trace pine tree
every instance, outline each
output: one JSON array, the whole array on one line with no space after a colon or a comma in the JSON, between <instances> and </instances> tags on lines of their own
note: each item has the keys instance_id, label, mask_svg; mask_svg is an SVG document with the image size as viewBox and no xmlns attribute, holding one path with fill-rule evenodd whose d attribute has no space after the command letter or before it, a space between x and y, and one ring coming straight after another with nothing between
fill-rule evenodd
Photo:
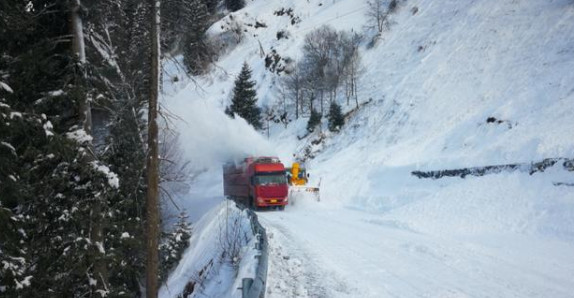
<instances>
[{"instance_id":1,"label":"pine tree","mask_svg":"<svg viewBox=\"0 0 574 298\"><path fill-rule=\"evenodd\" d=\"M145 271L144 236L145 171L146 151L144 142L145 124L143 113L151 82L150 67L151 48L149 44L151 9L150 1L128 0L73 1L64 0L0 1L0 288L1 297L102 297L141 297L141 280ZM95 127L91 136L88 121L89 104L95 110L106 114ZM85 56L72 49L71 41L85 41ZM78 26L72 33L70 20L75 18ZM90 140L94 136L93 147Z\"/></svg>"},{"instance_id":2,"label":"pine tree","mask_svg":"<svg viewBox=\"0 0 574 298\"><path fill-rule=\"evenodd\" d=\"M328 127L330 131L335 132L340 130L340 129L344 124L345 120L341 110L341 106L334 101L333 101L330 106L328 117Z\"/></svg>"},{"instance_id":3,"label":"pine tree","mask_svg":"<svg viewBox=\"0 0 574 298\"><path fill-rule=\"evenodd\" d=\"M151 11L147 2L132 0L102 0L93 2L85 2L86 8L90 13L85 16L85 25L90 37L86 42L86 50L91 72L95 78L89 82L101 91L93 95L95 105L101 108L94 119L94 143L99 159L106 163L121 181L118 189L107 199L108 217L104 226L105 246L106 250L114 252L106 258L108 270L110 294L123 292L127 296L135 297L140 295L140 284L142 275L145 270L144 232L143 228L145 195L145 146L144 141L145 123L143 115L147 103L144 94L147 90L150 63L142 57L149 56L149 45L144 37L149 34L149 15ZM107 111L105 117L101 117L103 111Z\"/></svg>"},{"instance_id":4,"label":"pine tree","mask_svg":"<svg viewBox=\"0 0 574 298\"><path fill-rule=\"evenodd\" d=\"M189 43L195 43L202 38L205 32L209 26L210 14L206 5L203 0L170 0L162 2L161 14L162 12L162 22L161 27L162 33L161 37L163 46L166 51L178 51L183 46Z\"/></svg>"},{"instance_id":5,"label":"pine tree","mask_svg":"<svg viewBox=\"0 0 574 298\"><path fill-rule=\"evenodd\" d=\"M215 14L217 10L217 7L219 3L219 0L203 0L203 2L206 6L210 14Z\"/></svg>"},{"instance_id":6,"label":"pine tree","mask_svg":"<svg viewBox=\"0 0 574 298\"><path fill-rule=\"evenodd\" d=\"M316 129L314 128L321 123L321 114L313 108L311 111L311 114L307 124L307 131L312 132Z\"/></svg>"},{"instance_id":7,"label":"pine tree","mask_svg":"<svg viewBox=\"0 0 574 298\"><path fill-rule=\"evenodd\" d=\"M256 91L254 88L256 84L251 78L252 72L247 63L244 63L240 73L235 82L233 93L232 103L230 107L226 109L226 113L231 114L236 114L243 118L256 129L262 129L263 125L262 126L261 110L257 105Z\"/></svg>"},{"instance_id":8,"label":"pine tree","mask_svg":"<svg viewBox=\"0 0 574 298\"><path fill-rule=\"evenodd\" d=\"M164 235L164 240L160 247L160 258L161 262L160 271L160 280L163 281L167 278L169 271L175 267L181 258L185 250L189 245L189 240L191 236L192 230L188 222L188 217L184 211L178 217L178 221L175 223L172 231Z\"/></svg>"},{"instance_id":9,"label":"pine tree","mask_svg":"<svg viewBox=\"0 0 574 298\"><path fill-rule=\"evenodd\" d=\"M117 26L124 21L120 16L128 0L113 0L122 9L114 9L118 14L99 13L101 9L112 6L87 1L86 14L80 13L84 27L86 38L86 57L84 62L77 50L71 51L70 41L70 3L81 4L62 0L34 2L32 9L25 7L29 2L5 1L0 4L0 94L0 186L0 264L10 264L0 266L0 287L6 297L27 297L118 296L118 292L131 297L139 294L142 257L137 243L141 238L141 223L138 218L137 205L145 200L131 197L146 185L141 182L141 168L125 162L141 159L127 154L143 153L142 146L135 142L132 147L123 145L140 137L137 133L127 132L124 123L138 117L138 108L114 109L125 105L119 101L133 98L135 87L127 82L143 82L136 79L138 71L126 71L128 63L142 69L141 62L126 53L129 42L121 42L130 30L139 26ZM93 104L119 111L115 116L122 119L112 126L124 130L124 135L111 139L124 141L106 145L106 158L97 160L85 158L96 152L90 144L89 126L82 130L86 118L86 98L91 98ZM118 189L117 177L113 170L129 168L120 178L122 189ZM94 228L97 223L104 234L96 238ZM106 163L112 160L118 164L109 172ZM100 54L100 50L110 51L117 48L117 53ZM139 63L120 59L125 56ZM76 42L81 40L79 34L74 36ZM103 31L107 34L105 39L101 38ZM107 40L115 46L107 46ZM131 156L123 160L119 156ZM125 177L130 183L122 183ZM138 47L138 53L145 53Z\"/></svg>"},{"instance_id":10,"label":"pine tree","mask_svg":"<svg viewBox=\"0 0 574 298\"><path fill-rule=\"evenodd\" d=\"M233 12L243 8L244 6L245 8L245 1L243 0L225 0L225 4L227 8L228 9Z\"/></svg>"}]
</instances>

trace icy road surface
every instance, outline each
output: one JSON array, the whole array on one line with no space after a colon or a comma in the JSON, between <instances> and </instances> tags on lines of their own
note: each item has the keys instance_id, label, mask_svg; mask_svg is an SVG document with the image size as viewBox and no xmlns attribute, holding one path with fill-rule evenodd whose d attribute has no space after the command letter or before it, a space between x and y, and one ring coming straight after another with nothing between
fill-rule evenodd
<instances>
[{"instance_id":1,"label":"icy road surface","mask_svg":"<svg viewBox=\"0 0 574 298\"><path fill-rule=\"evenodd\" d=\"M347 209L325 209L320 202L307 207L290 206L283 212L258 212L261 221L268 230L270 245L270 259L267 290L267 297L500 297L572 297L572 283L574 279L573 247L567 243L518 235L510 237L483 236L466 239L453 237L440 237L418 233L396 222L382 220L380 215Z\"/></svg>"}]
</instances>

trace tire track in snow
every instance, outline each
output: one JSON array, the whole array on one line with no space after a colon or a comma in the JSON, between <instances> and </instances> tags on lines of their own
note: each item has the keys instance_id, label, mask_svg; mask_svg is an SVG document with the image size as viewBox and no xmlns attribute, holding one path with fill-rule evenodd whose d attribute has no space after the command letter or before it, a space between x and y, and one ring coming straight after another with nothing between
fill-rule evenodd
<instances>
[{"instance_id":1,"label":"tire track in snow","mask_svg":"<svg viewBox=\"0 0 574 298\"><path fill-rule=\"evenodd\" d=\"M270 249L267 293L269 297L491 297L571 297L571 286L568 279L574 268L571 264L572 244L546 239L542 242L530 235L451 235L447 233L427 234L412 229L406 223L367 213L345 209L341 210L307 210L299 206L280 212L259 212L261 221L268 231Z\"/></svg>"},{"instance_id":2,"label":"tire track in snow","mask_svg":"<svg viewBox=\"0 0 574 298\"><path fill-rule=\"evenodd\" d=\"M356 289L352 289L345 281L338 277L332 272L326 272L319 267L313 260L314 259L297 246L295 239L286 229L278 225L274 225L269 221L262 219L263 223L267 230L269 242L269 267L267 281L266 297L271 298L278 297L315 297L319 298L338 297L355 297Z\"/></svg>"}]
</instances>

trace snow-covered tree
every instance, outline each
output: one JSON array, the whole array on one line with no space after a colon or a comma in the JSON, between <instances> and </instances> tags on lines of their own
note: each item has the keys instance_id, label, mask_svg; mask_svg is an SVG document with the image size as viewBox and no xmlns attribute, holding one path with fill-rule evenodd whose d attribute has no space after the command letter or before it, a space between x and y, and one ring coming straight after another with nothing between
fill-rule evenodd
<instances>
[{"instance_id":1,"label":"snow-covered tree","mask_svg":"<svg viewBox=\"0 0 574 298\"><path fill-rule=\"evenodd\" d=\"M243 8L245 5L245 0L225 0L225 4L226 8L233 12Z\"/></svg>"},{"instance_id":2,"label":"snow-covered tree","mask_svg":"<svg viewBox=\"0 0 574 298\"><path fill-rule=\"evenodd\" d=\"M141 115L137 89L146 84L144 79L136 79L146 66L127 60L131 45L128 37L136 39L133 28L146 28L140 23L125 24L140 18L124 18L131 8L142 8L134 11L146 12L145 6L131 0L105 0L85 3L78 1L51 0L26 2L5 1L0 4L0 106L0 161L3 168L0 173L0 259L10 261L0 267L0 295L27 297L41 296L47 293L52 296L80 295L97 297L122 293L129 296L138 296L143 258L141 252L142 226L141 191L146 185L142 183L144 151L141 141ZM99 125L109 131L101 136L101 148L92 146L93 135L89 120L90 104L111 112L109 119ZM129 60L146 49L138 48Z\"/></svg>"},{"instance_id":3,"label":"snow-covered tree","mask_svg":"<svg viewBox=\"0 0 574 298\"><path fill-rule=\"evenodd\" d=\"M217 10L217 8L220 2L220 0L203 0L203 2L206 6L210 14L215 14Z\"/></svg>"},{"instance_id":4,"label":"snow-covered tree","mask_svg":"<svg viewBox=\"0 0 574 298\"><path fill-rule=\"evenodd\" d=\"M310 132L314 132L315 128L319 125L321 124L321 114L317 111L314 109L312 109L311 112L310 117L307 124L307 131Z\"/></svg>"},{"instance_id":5,"label":"snow-covered tree","mask_svg":"<svg viewBox=\"0 0 574 298\"><path fill-rule=\"evenodd\" d=\"M172 230L164 235L163 240L160 246L160 257L161 261L160 272L160 280L165 280L170 270L173 269L181 258L185 250L189 245L189 240L191 236L192 229L188 222L188 216L183 212L178 216L178 220L174 225Z\"/></svg>"},{"instance_id":6,"label":"snow-covered tree","mask_svg":"<svg viewBox=\"0 0 574 298\"><path fill-rule=\"evenodd\" d=\"M328 117L328 126L329 130L334 132L339 131L344 124L345 120L341 110L341 106L334 101L333 101L330 106Z\"/></svg>"},{"instance_id":7,"label":"snow-covered tree","mask_svg":"<svg viewBox=\"0 0 574 298\"><path fill-rule=\"evenodd\" d=\"M209 25L210 14L204 0L164 0L162 3L161 14L162 12L162 22L161 26L162 32L161 36L163 48L168 52L173 51L178 52L185 43L194 42L202 36Z\"/></svg>"},{"instance_id":8,"label":"snow-covered tree","mask_svg":"<svg viewBox=\"0 0 574 298\"><path fill-rule=\"evenodd\" d=\"M261 110L257 105L256 91L254 88L256 84L251 78L252 72L247 63L244 63L240 73L236 79L233 91L232 103L226 110L226 112L233 117L234 113L243 118L256 129L262 129L263 125L262 123Z\"/></svg>"}]
</instances>

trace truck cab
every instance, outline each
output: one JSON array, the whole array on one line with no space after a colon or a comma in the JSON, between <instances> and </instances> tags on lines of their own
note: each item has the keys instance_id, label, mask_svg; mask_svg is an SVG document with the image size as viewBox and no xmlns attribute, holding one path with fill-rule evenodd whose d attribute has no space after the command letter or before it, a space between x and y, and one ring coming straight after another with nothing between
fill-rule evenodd
<instances>
[{"instance_id":1,"label":"truck cab","mask_svg":"<svg viewBox=\"0 0 574 298\"><path fill-rule=\"evenodd\" d=\"M288 188L284 165L275 157L247 157L239 164L227 164L224 168L224 195L225 195L248 206L256 208L263 207L278 207L282 210L288 202Z\"/></svg>"}]
</instances>

